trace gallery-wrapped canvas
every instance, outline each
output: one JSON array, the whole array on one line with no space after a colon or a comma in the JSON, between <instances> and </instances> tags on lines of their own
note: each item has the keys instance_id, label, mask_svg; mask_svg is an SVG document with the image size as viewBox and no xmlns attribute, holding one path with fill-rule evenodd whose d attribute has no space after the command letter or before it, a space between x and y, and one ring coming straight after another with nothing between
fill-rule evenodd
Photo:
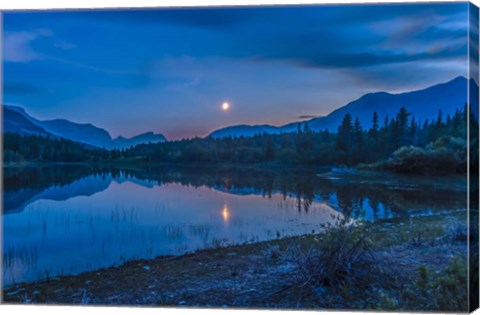
<instances>
[{"instance_id":1,"label":"gallery-wrapped canvas","mask_svg":"<svg viewBox=\"0 0 480 315\"><path fill-rule=\"evenodd\" d=\"M478 308L479 113L479 9L469 2L420 3L336 4L269 6L51 10L14 10L2 12L2 181L2 304L40 304L275 309L417 311L466 313Z\"/></svg>"}]
</instances>

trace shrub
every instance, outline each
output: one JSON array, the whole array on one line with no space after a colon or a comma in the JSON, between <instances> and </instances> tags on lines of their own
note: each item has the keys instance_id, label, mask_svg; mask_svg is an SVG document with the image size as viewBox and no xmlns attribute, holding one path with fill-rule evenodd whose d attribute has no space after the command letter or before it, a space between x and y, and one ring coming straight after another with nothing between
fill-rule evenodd
<instances>
[{"instance_id":1,"label":"shrub","mask_svg":"<svg viewBox=\"0 0 480 315\"><path fill-rule=\"evenodd\" d=\"M375 288L383 286L386 279L385 274L386 264L373 253L368 224L356 225L343 219L333 226L328 226L326 231L319 237L316 243L305 248L297 244L291 244L288 251L290 258L296 261L296 270L292 286L303 289L308 288L311 296L318 298L319 294L325 291L321 288L328 288L333 294L329 295L332 299L345 302L357 303L372 296ZM327 301L322 294L322 299L316 303L323 303L331 308L337 302Z\"/></svg>"},{"instance_id":2,"label":"shrub","mask_svg":"<svg viewBox=\"0 0 480 315\"><path fill-rule=\"evenodd\" d=\"M448 266L438 273L428 270L425 266L418 267L418 279L401 292L403 305L406 309L419 310L423 309L447 311L467 311L468 300L467 265L465 258L453 257Z\"/></svg>"},{"instance_id":3,"label":"shrub","mask_svg":"<svg viewBox=\"0 0 480 315\"><path fill-rule=\"evenodd\" d=\"M430 174L447 175L456 173L458 161L454 153L443 147L439 148L429 148L425 149L413 146L406 146L395 151L390 159L384 163L383 168L399 173L418 174Z\"/></svg>"}]
</instances>

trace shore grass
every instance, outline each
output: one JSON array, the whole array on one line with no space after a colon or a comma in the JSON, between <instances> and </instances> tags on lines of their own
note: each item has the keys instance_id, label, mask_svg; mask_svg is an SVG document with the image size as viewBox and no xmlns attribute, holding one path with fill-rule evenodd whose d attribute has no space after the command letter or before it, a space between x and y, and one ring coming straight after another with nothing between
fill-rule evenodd
<instances>
[{"instance_id":1,"label":"shore grass","mask_svg":"<svg viewBox=\"0 0 480 315\"><path fill-rule=\"evenodd\" d=\"M336 225L327 227L324 233L285 238L265 242L207 249L184 255L128 262L123 265L84 273L73 276L65 276L41 282L20 284L11 287L4 291L4 303L24 303L173 306L181 305L201 307L209 307L311 309L350 309L430 311L447 311L462 312L467 311L467 266L466 209L447 214L416 217L372 223L339 221Z\"/></svg>"}]
</instances>

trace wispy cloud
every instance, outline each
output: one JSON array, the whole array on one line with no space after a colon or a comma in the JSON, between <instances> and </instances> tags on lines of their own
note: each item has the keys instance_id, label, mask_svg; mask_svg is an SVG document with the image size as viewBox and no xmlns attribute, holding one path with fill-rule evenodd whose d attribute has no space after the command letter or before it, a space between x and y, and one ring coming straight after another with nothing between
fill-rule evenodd
<instances>
[{"instance_id":1,"label":"wispy cloud","mask_svg":"<svg viewBox=\"0 0 480 315\"><path fill-rule=\"evenodd\" d=\"M5 35L3 44L5 63L5 83L11 84L5 96L6 101L28 104L46 116L53 112L108 127L113 133L140 132L145 128L180 137L214 129L219 126L240 123L261 123L282 124L297 118L306 119L325 114L366 93L379 91L396 92L418 89L464 75L467 68L468 3L450 3L299 6L282 7L139 10L102 10L6 13L4 17ZM37 84L54 89L54 92L35 96ZM232 103L232 109L227 113L218 108L225 99ZM179 130L193 121L197 124L193 130ZM33 83L31 87L18 82Z\"/></svg>"},{"instance_id":2,"label":"wispy cloud","mask_svg":"<svg viewBox=\"0 0 480 315\"><path fill-rule=\"evenodd\" d=\"M4 43L3 52L4 60L8 62L28 62L34 60L43 59L44 55L36 51L31 47L31 43L37 39L41 37L45 37L52 36L52 31L45 29L37 29L32 31L6 32L4 34L3 45Z\"/></svg>"},{"instance_id":3,"label":"wispy cloud","mask_svg":"<svg viewBox=\"0 0 480 315\"><path fill-rule=\"evenodd\" d=\"M65 50L69 50L73 49L77 47L77 45L67 42L61 40L54 42L54 46L57 48Z\"/></svg>"}]
</instances>

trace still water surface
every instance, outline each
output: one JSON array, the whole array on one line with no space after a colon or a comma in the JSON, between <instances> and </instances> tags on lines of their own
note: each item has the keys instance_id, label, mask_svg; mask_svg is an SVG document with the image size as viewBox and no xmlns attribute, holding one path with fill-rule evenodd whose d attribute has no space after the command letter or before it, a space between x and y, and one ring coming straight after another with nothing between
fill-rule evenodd
<instances>
[{"instance_id":1,"label":"still water surface","mask_svg":"<svg viewBox=\"0 0 480 315\"><path fill-rule=\"evenodd\" d=\"M298 235L321 230L321 225L343 215L373 221L461 210L465 208L465 184L462 179L420 179L387 175L366 176L354 173L333 172L329 170L275 171L172 168L124 171L65 166L50 168L5 169L3 228L3 282L6 287L18 282L33 281L61 275L77 274L81 272L119 264L132 259L151 258L161 255L176 255L203 248L266 240L292 235Z\"/></svg>"}]
</instances>

